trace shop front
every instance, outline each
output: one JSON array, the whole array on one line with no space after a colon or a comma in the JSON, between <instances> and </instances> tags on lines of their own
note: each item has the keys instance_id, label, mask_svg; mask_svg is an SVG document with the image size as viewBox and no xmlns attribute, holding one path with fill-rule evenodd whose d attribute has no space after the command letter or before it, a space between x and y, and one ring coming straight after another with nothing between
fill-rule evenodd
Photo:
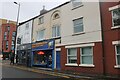
<instances>
[{"instance_id":1,"label":"shop front","mask_svg":"<svg viewBox=\"0 0 120 80\"><path fill-rule=\"evenodd\" d=\"M32 44L32 65L35 66L47 68L51 68L54 69L54 40L52 39L50 40L46 40L38 42Z\"/></svg>"},{"instance_id":2,"label":"shop front","mask_svg":"<svg viewBox=\"0 0 120 80\"><path fill-rule=\"evenodd\" d=\"M15 55L18 55L18 64L23 64L24 65L31 66L31 44L29 43L30 44L26 44L17 46L17 54Z\"/></svg>"}]
</instances>

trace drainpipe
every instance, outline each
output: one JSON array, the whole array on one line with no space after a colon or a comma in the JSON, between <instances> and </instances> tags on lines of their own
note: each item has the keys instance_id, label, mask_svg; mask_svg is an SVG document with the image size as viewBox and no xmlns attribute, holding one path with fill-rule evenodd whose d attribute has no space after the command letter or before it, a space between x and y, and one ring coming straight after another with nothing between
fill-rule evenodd
<instances>
[{"instance_id":1,"label":"drainpipe","mask_svg":"<svg viewBox=\"0 0 120 80\"><path fill-rule=\"evenodd\" d=\"M107 75L106 74L105 63L105 49L104 42L105 44L104 39L104 31L103 26L104 28L102 18L102 11L101 13L102 9L102 5L101 4L105 2L99 2L99 6L100 10L98 11L100 11L100 15L101 25L101 31L102 43L102 57L103 69L103 76Z\"/></svg>"}]
</instances>

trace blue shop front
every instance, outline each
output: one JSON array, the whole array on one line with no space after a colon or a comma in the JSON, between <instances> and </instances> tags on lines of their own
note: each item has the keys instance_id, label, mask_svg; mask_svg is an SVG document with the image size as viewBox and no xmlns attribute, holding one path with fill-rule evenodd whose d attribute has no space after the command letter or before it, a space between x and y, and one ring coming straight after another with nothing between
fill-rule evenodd
<instances>
[{"instance_id":1,"label":"blue shop front","mask_svg":"<svg viewBox=\"0 0 120 80\"><path fill-rule=\"evenodd\" d=\"M44 67L45 68L50 68L54 69L54 47L55 43L54 39L49 39L51 40L45 40L33 43L32 44L32 66Z\"/></svg>"}]
</instances>

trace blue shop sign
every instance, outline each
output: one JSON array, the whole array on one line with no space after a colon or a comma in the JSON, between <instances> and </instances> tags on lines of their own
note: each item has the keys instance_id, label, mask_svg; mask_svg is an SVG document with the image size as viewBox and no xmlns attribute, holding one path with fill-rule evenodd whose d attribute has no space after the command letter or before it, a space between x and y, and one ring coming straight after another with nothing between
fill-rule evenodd
<instances>
[{"instance_id":1,"label":"blue shop sign","mask_svg":"<svg viewBox=\"0 0 120 80\"><path fill-rule=\"evenodd\" d=\"M49 50L54 49L55 42L54 39L50 39L52 40L46 40L38 42L32 44L32 51L41 50Z\"/></svg>"}]
</instances>

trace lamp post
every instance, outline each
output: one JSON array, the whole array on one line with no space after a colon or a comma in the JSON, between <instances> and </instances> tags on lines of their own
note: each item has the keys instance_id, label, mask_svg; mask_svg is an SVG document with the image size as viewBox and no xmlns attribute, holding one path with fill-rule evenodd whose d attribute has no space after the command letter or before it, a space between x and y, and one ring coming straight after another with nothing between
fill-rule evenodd
<instances>
[{"instance_id":1,"label":"lamp post","mask_svg":"<svg viewBox=\"0 0 120 80\"><path fill-rule=\"evenodd\" d=\"M18 10L17 17L16 28L16 32L14 44L14 54L15 56L15 51L17 51L16 46L17 42L16 44L17 40L16 42L17 38L17 31L19 18L20 8L20 3L14 2L14 4L18 5Z\"/></svg>"}]
</instances>

